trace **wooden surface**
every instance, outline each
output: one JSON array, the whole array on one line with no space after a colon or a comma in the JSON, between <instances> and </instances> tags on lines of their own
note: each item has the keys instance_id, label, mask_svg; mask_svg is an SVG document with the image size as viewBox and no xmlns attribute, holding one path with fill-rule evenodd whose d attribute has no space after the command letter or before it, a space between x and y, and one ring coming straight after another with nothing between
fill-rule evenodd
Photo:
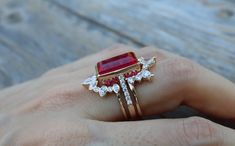
<instances>
[{"instance_id":1,"label":"wooden surface","mask_svg":"<svg viewBox=\"0 0 235 146\"><path fill-rule=\"evenodd\" d=\"M65 64L80 58L88 54L94 53L115 43L124 43L132 46L139 47L147 45L151 45L186 56L235 82L235 2L231 0L155 0L144 1L128 0L123 1L109 0L37 0L0 0L0 89L9 86L37 77L44 72L51 68Z\"/></svg>"}]
</instances>

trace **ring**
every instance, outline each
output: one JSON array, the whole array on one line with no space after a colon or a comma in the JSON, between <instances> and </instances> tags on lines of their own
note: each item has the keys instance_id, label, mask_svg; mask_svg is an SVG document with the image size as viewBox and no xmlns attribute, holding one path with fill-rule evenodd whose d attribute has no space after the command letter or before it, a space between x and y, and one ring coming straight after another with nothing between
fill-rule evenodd
<instances>
[{"instance_id":1,"label":"ring","mask_svg":"<svg viewBox=\"0 0 235 146\"><path fill-rule=\"evenodd\" d=\"M142 118L142 111L138 99L137 93L134 85L136 82L140 82L143 80L150 80L155 75L149 71L152 66L156 64L156 56L149 59L144 59L143 57L137 58L134 52L128 52L123 54L98 62L96 66L96 74L93 75L87 78L82 84L92 91L98 93L100 97L104 97L106 95L111 93L115 93L118 99L119 103L121 107L121 110L124 116L128 120L134 120Z\"/></svg>"}]
</instances>

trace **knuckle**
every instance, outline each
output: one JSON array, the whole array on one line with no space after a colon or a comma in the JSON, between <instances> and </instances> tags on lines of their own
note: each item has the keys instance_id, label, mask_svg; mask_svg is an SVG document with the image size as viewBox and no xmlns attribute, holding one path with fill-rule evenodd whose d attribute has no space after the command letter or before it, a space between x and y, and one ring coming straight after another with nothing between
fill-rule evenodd
<instances>
[{"instance_id":1,"label":"knuckle","mask_svg":"<svg viewBox=\"0 0 235 146\"><path fill-rule=\"evenodd\" d=\"M199 65L198 65L187 59L179 57L175 57L177 58L170 59L166 61L165 66L164 72L165 72L172 81L190 81L196 78L200 73Z\"/></svg>"},{"instance_id":2,"label":"knuckle","mask_svg":"<svg viewBox=\"0 0 235 146\"><path fill-rule=\"evenodd\" d=\"M201 143L205 143L219 146L222 145L223 140L221 136L221 131L219 127L218 127L212 122L206 119L199 117L192 117L183 120L180 123L179 133L179 137L181 141L183 140L185 144L190 145L195 145Z\"/></svg>"}]
</instances>

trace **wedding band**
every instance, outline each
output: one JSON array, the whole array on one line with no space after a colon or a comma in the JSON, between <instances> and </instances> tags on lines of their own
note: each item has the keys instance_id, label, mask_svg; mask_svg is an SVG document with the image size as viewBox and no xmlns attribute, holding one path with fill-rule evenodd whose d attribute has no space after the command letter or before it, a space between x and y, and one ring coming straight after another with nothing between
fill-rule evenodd
<instances>
[{"instance_id":1,"label":"wedding band","mask_svg":"<svg viewBox=\"0 0 235 146\"><path fill-rule=\"evenodd\" d=\"M133 120L140 119L143 114L138 100L138 96L135 87L135 82L140 82L143 80L150 80L154 75L149 71L152 66L156 64L156 59L157 58L153 57L147 60L142 57L137 59L136 55L132 52L128 52L123 54L98 62L96 66L96 74L86 79L82 84L88 87L88 89L97 93L102 97L113 92L115 93L117 97L124 117L129 120Z\"/></svg>"}]
</instances>

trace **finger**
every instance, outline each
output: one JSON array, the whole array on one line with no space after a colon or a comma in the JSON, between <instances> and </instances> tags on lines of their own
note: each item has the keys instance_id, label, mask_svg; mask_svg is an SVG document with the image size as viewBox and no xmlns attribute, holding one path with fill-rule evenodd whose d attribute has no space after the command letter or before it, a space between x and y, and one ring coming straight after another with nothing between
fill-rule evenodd
<instances>
[{"instance_id":1,"label":"finger","mask_svg":"<svg viewBox=\"0 0 235 146\"><path fill-rule=\"evenodd\" d=\"M235 87L234 83L207 69L200 67L200 71L197 76L193 82L189 87L188 85L187 91L185 91L184 103L199 110L199 111L208 113L214 116L229 119L231 119L235 121L235 109L233 108L235 105Z\"/></svg>"},{"instance_id":2,"label":"finger","mask_svg":"<svg viewBox=\"0 0 235 146\"><path fill-rule=\"evenodd\" d=\"M98 142L103 142L103 145L119 145L148 146L152 146L156 145L163 146L212 146L216 145L225 146L230 146L235 145L234 135L235 137L235 131L217 124L205 119L197 117L192 117L190 118L169 120L171 119L155 120L142 121L128 122L101 123L97 126L93 132L96 137L93 138ZM99 132L102 128L102 133Z\"/></svg>"}]
</instances>

